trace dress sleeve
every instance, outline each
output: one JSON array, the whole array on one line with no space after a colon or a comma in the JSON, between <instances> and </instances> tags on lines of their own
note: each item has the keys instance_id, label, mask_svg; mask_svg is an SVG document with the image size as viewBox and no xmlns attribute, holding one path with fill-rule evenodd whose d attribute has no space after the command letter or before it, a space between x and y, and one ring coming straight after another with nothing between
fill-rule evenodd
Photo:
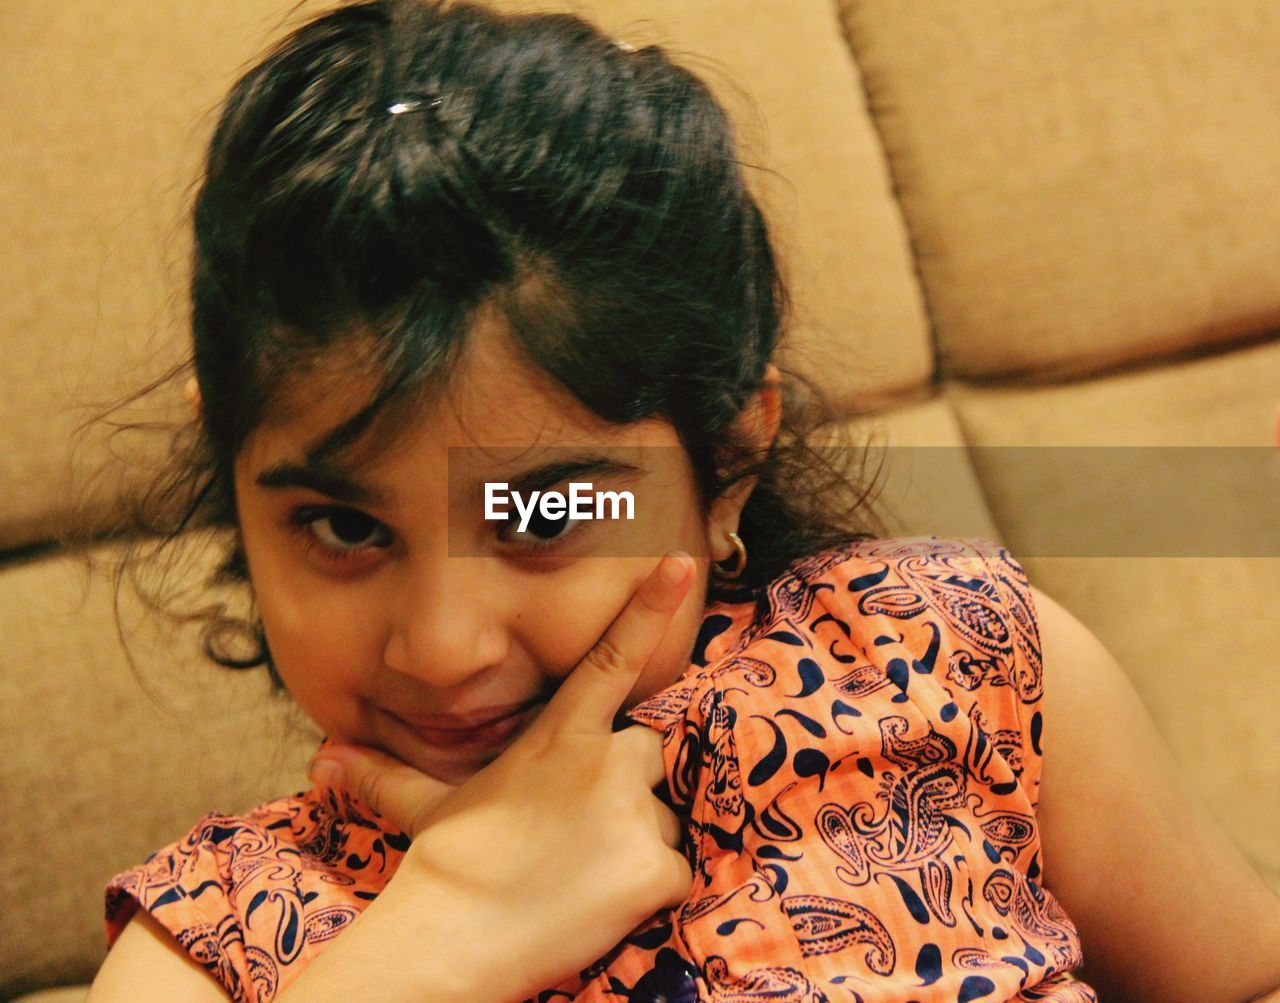
<instances>
[{"instance_id":1,"label":"dress sleeve","mask_svg":"<svg viewBox=\"0 0 1280 1003\"><path fill-rule=\"evenodd\" d=\"M256 998L246 993L246 985L252 985L243 942L227 935L234 929L234 911L228 896L228 858L219 848L234 833L221 815L207 814L182 838L153 854L143 863L114 876L105 888L105 928L108 947L112 947L131 918L140 910L145 910L174 937L183 950L222 985L231 1000L242 1001Z\"/></svg>"}]
</instances>

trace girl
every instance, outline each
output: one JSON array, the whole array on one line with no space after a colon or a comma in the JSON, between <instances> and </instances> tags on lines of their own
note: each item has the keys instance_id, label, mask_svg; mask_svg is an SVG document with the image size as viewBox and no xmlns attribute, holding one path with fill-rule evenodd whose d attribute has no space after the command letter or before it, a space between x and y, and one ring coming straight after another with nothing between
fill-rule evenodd
<instances>
[{"instance_id":1,"label":"girl","mask_svg":"<svg viewBox=\"0 0 1280 1003\"><path fill-rule=\"evenodd\" d=\"M763 218L743 183L726 119L703 85L653 47L634 52L570 16L500 16L473 5L383 0L344 7L297 30L234 87L215 132L195 210L193 317L198 433L183 473L192 493L187 515L235 530L223 575L253 588L257 658L328 736L311 769L315 787L236 816L213 814L107 888L108 955L93 1000L386 1000L1094 1000L1245 1001L1280 985L1280 904L1182 791L1125 677L1085 629L1027 582L1008 553L979 541L881 540L854 531L862 512L841 511L803 431L814 418L775 367L785 303ZM585 483L633 500L633 518L587 519L545 506L529 521L488 517L485 503L498 488L525 496ZM1094 821L1103 812L1127 817L1123 835Z\"/></svg>"}]
</instances>

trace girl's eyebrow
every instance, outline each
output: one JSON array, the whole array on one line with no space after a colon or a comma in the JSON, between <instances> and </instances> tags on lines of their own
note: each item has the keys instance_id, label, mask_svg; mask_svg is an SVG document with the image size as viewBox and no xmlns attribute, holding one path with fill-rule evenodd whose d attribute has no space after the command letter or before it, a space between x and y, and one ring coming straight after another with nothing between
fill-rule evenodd
<instances>
[{"instance_id":1,"label":"girl's eyebrow","mask_svg":"<svg viewBox=\"0 0 1280 1003\"><path fill-rule=\"evenodd\" d=\"M566 480L595 476L616 477L629 481L644 472L643 468L598 454L590 454L582 456L571 457L541 465L516 476L508 483L511 490L525 496L535 491L542 491ZM473 497L479 499L484 497L484 481L476 485L473 491Z\"/></svg>"},{"instance_id":2,"label":"girl's eyebrow","mask_svg":"<svg viewBox=\"0 0 1280 1003\"><path fill-rule=\"evenodd\" d=\"M260 472L254 480L259 487L274 490L297 488L310 489L347 504L388 508L392 499L387 493L359 482L345 470L320 462L313 461L303 464L281 462ZM509 484L509 488L526 496L534 491L542 491L568 479L597 476L620 477L629 480L644 472L642 468L598 454L588 454L543 464L515 476ZM479 500L484 498L484 482L477 482L472 495Z\"/></svg>"},{"instance_id":3,"label":"girl's eyebrow","mask_svg":"<svg viewBox=\"0 0 1280 1003\"><path fill-rule=\"evenodd\" d=\"M254 482L259 486L268 489L306 488L349 504L376 507L386 507L391 498L383 491L361 484L345 471L323 463L311 461L305 464L283 462L272 466L259 473Z\"/></svg>"}]
</instances>

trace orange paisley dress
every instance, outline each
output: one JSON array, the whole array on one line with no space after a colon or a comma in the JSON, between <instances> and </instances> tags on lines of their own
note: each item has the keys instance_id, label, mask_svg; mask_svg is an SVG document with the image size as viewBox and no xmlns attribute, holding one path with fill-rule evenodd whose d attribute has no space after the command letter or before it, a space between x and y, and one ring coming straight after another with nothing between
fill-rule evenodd
<instances>
[{"instance_id":1,"label":"orange paisley dress","mask_svg":"<svg viewBox=\"0 0 1280 1003\"><path fill-rule=\"evenodd\" d=\"M1024 572L1003 548L989 541L922 538L853 541L801 559L759 590L713 587L688 669L677 681L624 715L663 734L669 803L685 823L683 844L695 878L686 902L656 914L588 968L535 995L536 1002L627 1003L963 1003L977 1001L1097 1002L1093 990L1070 975L1082 962L1079 934L1046 886L1036 815L1042 755L1042 670L1034 609ZM108 944L138 908L147 909L237 1002L268 1003L359 914L391 878L410 840L345 792L315 787L237 815L207 814L185 836L113 879L105 890Z\"/></svg>"}]
</instances>

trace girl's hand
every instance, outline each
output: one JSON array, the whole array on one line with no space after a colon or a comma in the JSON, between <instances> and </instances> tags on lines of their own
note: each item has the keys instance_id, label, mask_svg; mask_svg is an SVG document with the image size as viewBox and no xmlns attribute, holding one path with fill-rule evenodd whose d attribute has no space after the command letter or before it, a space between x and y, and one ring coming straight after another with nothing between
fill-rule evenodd
<instances>
[{"instance_id":1,"label":"girl's hand","mask_svg":"<svg viewBox=\"0 0 1280 1003\"><path fill-rule=\"evenodd\" d=\"M489 979L509 979L512 1000L547 987L596 960L658 910L684 900L693 877L679 846L681 827L677 817L652 793L665 779L660 734L642 725L613 733L612 721L688 590L693 563L687 555L668 555L645 581L592 650L569 675L543 710L497 759L456 789L379 752L351 747L325 751L324 758L340 764L342 784L414 839L387 891L419 883L418 908L453 910L464 930L492 948Z\"/></svg>"}]
</instances>

